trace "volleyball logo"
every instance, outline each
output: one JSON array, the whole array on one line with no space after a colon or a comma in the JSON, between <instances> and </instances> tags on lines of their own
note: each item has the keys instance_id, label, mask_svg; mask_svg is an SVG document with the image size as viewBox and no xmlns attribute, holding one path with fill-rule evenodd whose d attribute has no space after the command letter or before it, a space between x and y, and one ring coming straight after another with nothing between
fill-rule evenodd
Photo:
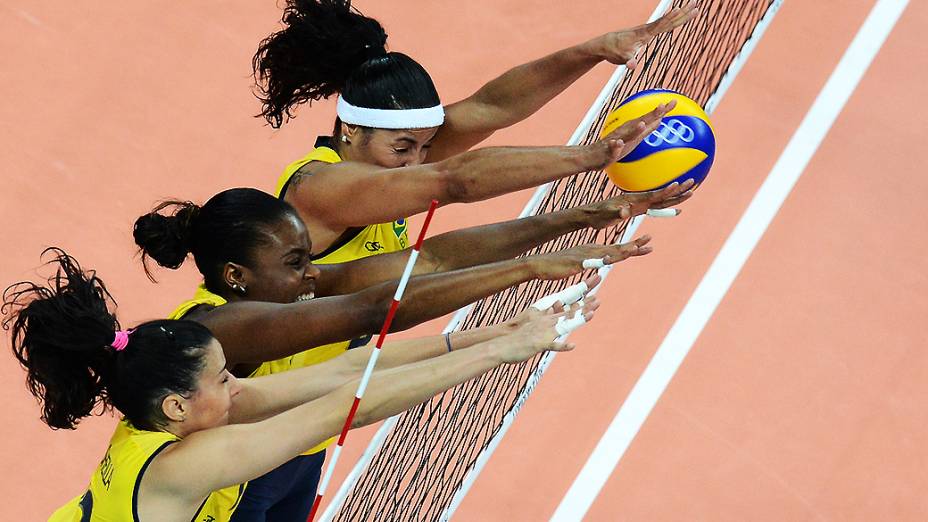
<instances>
[{"instance_id":1,"label":"volleyball logo","mask_svg":"<svg viewBox=\"0 0 928 522\"><path fill-rule=\"evenodd\" d=\"M695 131L680 120L671 120L671 124L661 121L659 128L654 131L645 138L644 142L653 147L659 146L665 143L670 144L675 144L679 141L688 142L692 142L695 136Z\"/></svg>"},{"instance_id":2,"label":"volleyball logo","mask_svg":"<svg viewBox=\"0 0 928 522\"><path fill-rule=\"evenodd\" d=\"M604 169L611 180L624 191L631 192L654 190L673 183L693 179L697 186L704 180L713 162L715 150L715 138L708 116L696 102L672 90L654 89L640 92L624 100L607 118L600 137L604 137L628 121L642 116L661 104L676 99L676 107L666 115L657 128L650 134L629 154Z\"/></svg>"}]
</instances>

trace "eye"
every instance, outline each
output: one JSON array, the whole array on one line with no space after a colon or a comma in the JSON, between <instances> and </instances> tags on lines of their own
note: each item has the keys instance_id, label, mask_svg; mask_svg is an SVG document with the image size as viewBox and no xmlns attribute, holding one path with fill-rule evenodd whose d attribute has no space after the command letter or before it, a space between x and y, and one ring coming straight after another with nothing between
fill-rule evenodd
<instances>
[{"instance_id":1,"label":"eye","mask_svg":"<svg viewBox=\"0 0 928 522\"><path fill-rule=\"evenodd\" d=\"M407 148L401 148L393 147L393 151L398 154L404 154L408 152L410 150Z\"/></svg>"}]
</instances>

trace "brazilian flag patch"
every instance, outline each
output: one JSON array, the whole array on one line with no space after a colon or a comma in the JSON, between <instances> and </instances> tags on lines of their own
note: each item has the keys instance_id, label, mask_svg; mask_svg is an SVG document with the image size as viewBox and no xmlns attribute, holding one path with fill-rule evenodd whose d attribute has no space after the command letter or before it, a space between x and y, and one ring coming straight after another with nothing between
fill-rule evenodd
<instances>
[{"instance_id":1,"label":"brazilian flag patch","mask_svg":"<svg viewBox=\"0 0 928 522\"><path fill-rule=\"evenodd\" d=\"M401 238L406 231L407 227L407 223L405 219L402 218L397 220L392 223L393 230L397 238Z\"/></svg>"}]
</instances>

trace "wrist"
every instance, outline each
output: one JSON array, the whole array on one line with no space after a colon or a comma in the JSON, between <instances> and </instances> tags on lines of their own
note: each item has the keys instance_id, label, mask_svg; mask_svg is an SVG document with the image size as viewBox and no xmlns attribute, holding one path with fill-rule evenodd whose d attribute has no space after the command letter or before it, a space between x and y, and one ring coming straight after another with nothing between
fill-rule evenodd
<instances>
[{"instance_id":1,"label":"wrist","mask_svg":"<svg viewBox=\"0 0 928 522\"><path fill-rule=\"evenodd\" d=\"M605 140L599 140L588 145L584 146L584 154L581 155L580 163L580 172L585 172L594 170L598 170L609 162L609 147Z\"/></svg>"},{"instance_id":2,"label":"wrist","mask_svg":"<svg viewBox=\"0 0 928 522\"><path fill-rule=\"evenodd\" d=\"M577 54L578 59L586 61L594 62L594 65L604 59L604 55L602 41L602 37L598 37L579 44L573 48Z\"/></svg>"},{"instance_id":3,"label":"wrist","mask_svg":"<svg viewBox=\"0 0 928 522\"><path fill-rule=\"evenodd\" d=\"M570 213L568 220L572 230L578 230L593 226L599 213L598 209L591 205L585 205L568 210Z\"/></svg>"},{"instance_id":4,"label":"wrist","mask_svg":"<svg viewBox=\"0 0 928 522\"><path fill-rule=\"evenodd\" d=\"M506 361L504 354L506 345L504 341L505 337L498 337L484 343L484 357L488 359L494 367L504 364Z\"/></svg>"},{"instance_id":5,"label":"wrist","mask_svg":"<svg viewBox=\"0 0 928 522\"><path fill-rule=\"evenodd\" d=\"M542 274L541 259L538 254L520 258L516 260L520 262L522 271L521 276L522 282L540 278Z\"/></svg>"}]
</instances>

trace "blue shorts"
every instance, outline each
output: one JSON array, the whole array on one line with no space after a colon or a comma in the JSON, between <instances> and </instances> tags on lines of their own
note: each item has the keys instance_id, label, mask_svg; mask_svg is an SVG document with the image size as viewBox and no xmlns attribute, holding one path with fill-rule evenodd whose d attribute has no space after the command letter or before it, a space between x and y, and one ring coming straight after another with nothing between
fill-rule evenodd
<instances>
[{"instance_id":1,"label":"blue shorts","mask_svg":"<svg viewBox=\"0 0 928 522\"><path fill-rule=\"evenodd\" d=\"M325 457L325 450L318 453L306 456L301 455L260 477L249 482L244 494L231 518L231 522L282 522L305 521L311 509L316 493Z\"/></svg>"}]
</instances>

